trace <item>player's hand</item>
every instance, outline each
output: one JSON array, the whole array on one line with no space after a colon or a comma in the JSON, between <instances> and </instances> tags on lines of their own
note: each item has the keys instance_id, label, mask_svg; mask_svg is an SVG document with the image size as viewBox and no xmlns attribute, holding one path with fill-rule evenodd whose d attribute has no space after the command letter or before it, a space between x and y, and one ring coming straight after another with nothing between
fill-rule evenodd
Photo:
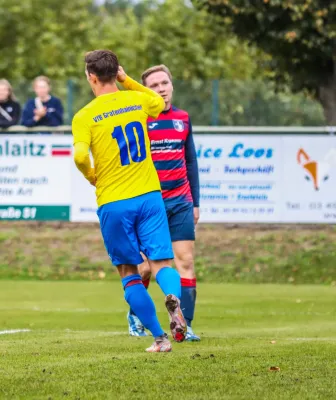
<instances>
[{"instance_id":1,"label":"player's hand","mask_svg":"<svg viewBox=\"0 0 336 400\"><path fill-rule=\"evenodd\" d=\"M117 77L117 81L121 83L124 82L127 76L127 75L124 70L123 67L119 66L118 71Z\"/></svg>"},{"instance_id":2,"label":"player's hand","mask_svg":"<svg viewBox=\"0 0 336 400\"><path fill-rule=\"evenodd\" d=\"M196 226L200 217L200 212L199 207L194 207L194 223Z\"/></svg>"}]
</instances>

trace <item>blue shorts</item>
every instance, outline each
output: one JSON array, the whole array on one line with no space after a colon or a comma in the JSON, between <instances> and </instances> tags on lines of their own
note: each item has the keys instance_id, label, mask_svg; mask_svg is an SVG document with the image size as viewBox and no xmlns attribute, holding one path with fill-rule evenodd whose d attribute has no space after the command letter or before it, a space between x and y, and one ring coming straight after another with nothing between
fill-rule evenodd
<instances>
[{"instance_id":1,"label":"blue shorts","mask_svg":"<svg viewBox=\"0 0 336 400\"><path fill-rule=\"evenodd\" d=\"M137 265L143 262L140 251L144 253L148 259L155 260L174 259L167 218L161 192L152 192L134 198L108 203L99 207L97 214L99 218L102 234L107 252L113 264L117 266L123 264Z\"/></svg>"},{"instance_id":2,"label":"blue shorts","mask_svg":"<svg viewBox=\"0 0 336 400\"><path fill-rule=\"evenodd\" d=\"M167 200L165 204L168 221L171 239L172 242L179 241L195 241L194 208L193 204L188 202L184 203L174 204L170 204Z\"/></svg>"}]
</instances>

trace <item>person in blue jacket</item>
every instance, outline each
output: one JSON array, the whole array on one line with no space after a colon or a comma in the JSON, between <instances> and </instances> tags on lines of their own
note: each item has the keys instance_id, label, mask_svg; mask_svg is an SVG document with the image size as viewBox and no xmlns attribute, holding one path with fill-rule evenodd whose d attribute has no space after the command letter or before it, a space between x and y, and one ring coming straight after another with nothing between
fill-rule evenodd
<instances>
[{"instance_id":1,"label":"person in blue jacket","mask_svg":"<svg viewBox=\"0 0 336 400\"><path fill-rule=\"evenodd\" d=\"M42 126L46 126L55 127L63 124L63 107L60 100L50 94L51 87L49 78L45 76L38 76L33 82L33 88L36 94L36 97L28 100L24 107L22 118L22 125L29 127Z\"/></svg>"}]
</instances>

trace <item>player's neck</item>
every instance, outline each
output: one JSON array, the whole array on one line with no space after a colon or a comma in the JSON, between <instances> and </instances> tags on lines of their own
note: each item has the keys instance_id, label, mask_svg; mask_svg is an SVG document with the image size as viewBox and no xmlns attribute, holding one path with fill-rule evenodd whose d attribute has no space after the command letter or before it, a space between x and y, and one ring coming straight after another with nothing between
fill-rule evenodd
<instances>
[{"instance_id":1,"label":"player's neck","mask_svg":"<svg viewBox=\"0 0 336 400\"><path fill-rule=\"evenodd\" d=\"M112 84L106 84L96 88L96 89L95 93L96 97L107 94L114 93L118 91L120 91L115 83Z\"/></svg>"},{"instance_id":2,"label":"player's neck","mask_svg":"<svg viewBox=\"0 0 336 400\"><path fill-rule=\"evenodd\" d=\"M166 105L164 109L164 111L169 111L171 107L171 103L166 103Z\"/></svg>"}]
</instances>

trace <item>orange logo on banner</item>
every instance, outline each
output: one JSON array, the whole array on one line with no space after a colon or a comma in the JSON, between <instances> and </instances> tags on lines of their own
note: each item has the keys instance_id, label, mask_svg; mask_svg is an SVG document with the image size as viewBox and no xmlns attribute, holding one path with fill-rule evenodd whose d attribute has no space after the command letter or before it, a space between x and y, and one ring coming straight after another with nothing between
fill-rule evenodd
<instances>
[{"instance_id":1,"label":"orange logo on banner","mask_svg":"<svg viewBox=\"0 0 336 400\"><path fill-rule=\"evenodd\" d=\"M304 170L306 174L305 178L309 181L312 181L315 190L319 190L322 183L329 179L329 172L332 165L336 160L336 149L331 149L326 156L323 161L317 161L311 158L303 148L300 148L297 153L297 161Z\"/></svg>"}]
</instances>

